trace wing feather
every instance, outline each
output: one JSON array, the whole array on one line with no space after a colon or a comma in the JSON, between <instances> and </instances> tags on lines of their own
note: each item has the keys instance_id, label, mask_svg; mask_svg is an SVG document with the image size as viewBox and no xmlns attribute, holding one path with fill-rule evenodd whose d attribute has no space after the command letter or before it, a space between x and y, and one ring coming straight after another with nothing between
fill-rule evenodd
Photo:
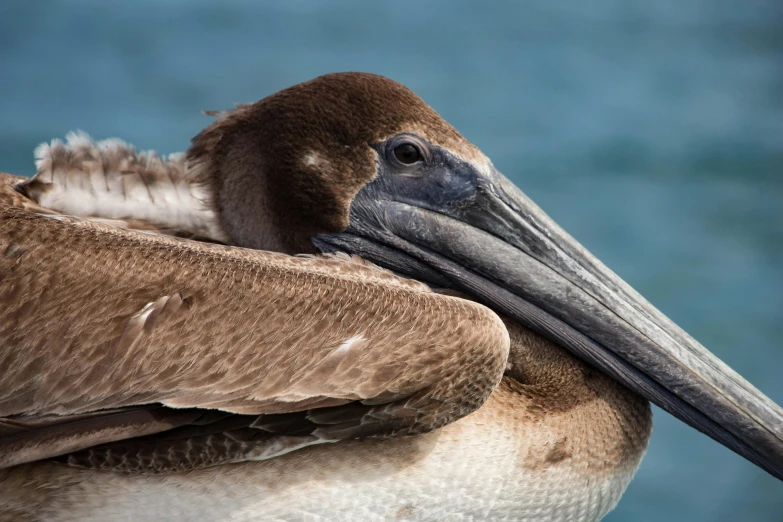
<instances>
[{"instance_id":1,"label":"wing feather","mask_svg":"<svg viewBox=\"0 0 783 522\"><path fill-rule=\"evenodd\" d=\"M508 352L508 332L494 313L478 304L429 292L428 288L349 257L294 257L134 232L76 218L32 212L0 200L0 467L69 453L71 464L135 471L164 471L250 458L266 458L310 444L356 437L405 435L429 431L470 413L483 403L501 379ZM241 425L219 431L226 414ZM216 409L221 415L206 422L204 415Z\"/></svg>"}]
</instances>

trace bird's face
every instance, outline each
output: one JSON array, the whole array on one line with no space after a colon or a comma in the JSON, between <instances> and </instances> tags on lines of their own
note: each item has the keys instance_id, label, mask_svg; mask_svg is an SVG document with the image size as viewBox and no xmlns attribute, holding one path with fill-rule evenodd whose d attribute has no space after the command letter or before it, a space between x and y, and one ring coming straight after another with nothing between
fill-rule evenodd
<instances>
[{"instance_id":1,"label":"bird's face","mask_svg":"<svg viewBox=\"0 0 783 522\"><path fill-rule=\"evenodd\" d=\"M320 250L350 252L401 274L438 286L462 291L568 349L572 353L779 478L783 476L783 413L779 407L668 319L565 232L473 146L409 89L379 76L351 73L326 76L284 91L222 119L195 139L191 159L211 162L217 178L216 192L252 202L252 206L224 209L224 225L238 244L298 253L314 245ZM286 224L277 228L278 235L290 234L289 250L257 240L266 233L263 224L249 224L247 216L260 215L260 207ZM229 124L245 132L232 132Z\"/></svg>"}]
</instances>

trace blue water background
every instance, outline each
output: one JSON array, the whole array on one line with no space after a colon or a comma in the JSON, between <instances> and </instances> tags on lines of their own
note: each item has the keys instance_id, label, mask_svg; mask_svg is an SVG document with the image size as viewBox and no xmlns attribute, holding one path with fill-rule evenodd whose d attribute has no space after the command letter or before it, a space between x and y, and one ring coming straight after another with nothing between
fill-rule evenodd
<instances>
[{"instance_id":1,"label":"blue water background","mask_svg":"<svg viewBox=\"0 0 783 522\"><path fill-rule=\"evenodd\" d=\"M179 152L209 119L198 112L253 101L279 89L330 71L358 70L384 74L408 85L493 159L494 163L575 237L673 319L777 402L783 403L783 3L772 0L445 2L310 2L100 1L42 2L5 0L0 5L0 170L32 175L32 150L38 143L79 128L98 138L120 136L142 148ZM639 473L609 521L783 521L783 484L656 408L654 436Z\"/></svg>"}]
</instances>

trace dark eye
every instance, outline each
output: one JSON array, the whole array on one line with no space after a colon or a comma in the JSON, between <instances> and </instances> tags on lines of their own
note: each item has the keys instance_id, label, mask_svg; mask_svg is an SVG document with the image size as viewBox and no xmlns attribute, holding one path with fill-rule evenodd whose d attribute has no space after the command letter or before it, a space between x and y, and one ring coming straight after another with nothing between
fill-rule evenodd
<instances>
[{"instance_id":1,"label":"dark eye","mask_svg":"<svg viewBox=\"0 0 783 522\"><path fill-rule=\"evenodd\" d=\"M404 143L397 146L392 150L397 160L404 165L411 165L421 160L421 154L419 150L416 146L409 143Z\"/></svg>"}]
</instances>

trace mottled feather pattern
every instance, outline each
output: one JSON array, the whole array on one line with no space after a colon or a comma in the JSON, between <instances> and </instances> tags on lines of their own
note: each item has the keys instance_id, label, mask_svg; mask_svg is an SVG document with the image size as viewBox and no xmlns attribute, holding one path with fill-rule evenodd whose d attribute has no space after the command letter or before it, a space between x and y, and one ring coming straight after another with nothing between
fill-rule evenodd
<instances>
[{"instance_id":1,"label":"mottled feather pattern","mask_svg":"<svg viewBox=\"0 0 783 522\"><path fill-rule=\"evenodd\" d=\"M114 220L130 219L148 222L147 226L158 224L163 228L185 231L214 241L225 242L227 238L219 225L217 216L211 207L211 195L206 187L188 168L183 153L160 156L152 151L136 151L134 147L117 138L94 142L85 132L70 132L64 142L57 139L41 144L35 151L37 173L33 178L20 184L18 189L42 206L68 215L89 216Z\"/></svg>"},{"instance_id":2,"label":"mottled feather pattern","mask_svg":"<svg viewBox=\"0 0 783 522\"><path fill-rule=\"evenodd\" d=\"M204 435L193 435L172 440L160 439L154 437L138 442L132 439L125 443L118 443L88 449L52 459L72 466L107 471L140 474L150 474L173 473L250 460L264 460L280 456L292 451L325 442L312 435L292 436L271 435L258 430L246 430L258 435L244 438L235 431L217 432Z\"/></svg>"},{"instance_id":3,"label":"mottled feather pattern","mask_svg":"<svg viewBox=\"0 0 783 522\"><path fill-rule=\"evenodd\" d=\"M506 329L493 313L473 303L428 292L422 284L388 284L392 275L340 257L300 258L131 232L77 218L43 216L4 206L0 212L0 274L0 300L5 310L0 332L0 391L0 416L61 414L65 415L154 403L179 408L215 408L239 414L286 413L368 400L375 404L354 426L324 427L316 435L327 440L365 436L412 434L435 429L480 407L500 380L509 346ZM348 350L341 349L345 340L361 336ZM14 463L18 457L5 455L4 463Z\"/></svg>"},{"instance_id":4,"label":"mottled feather pattern","mask_svg":"<svg viewBox=\"0 0 783 522\"><path fill-rule=\"evenodd\" d=\"M29 181L29 179L21 176L17 176L0 172L0 205L6 205L28 210L34 212L44 214L57 214L58 212L51 210L40 205L35 201L22 193L18 187L23 183Z\"/></svg>"},{"instance_id":5,"label":"mottled feather pattern","mask_svg":"<svg viewBox=\"0 0 783 522\"><path fill-rule=\"evenodd\" d=\"M179 520L288 520L301 513L318 512L326 519L365 520L392 518L402 508L413 512L412 519L464 519L471 515L476 520L560 520L572 522L598 520L616 504L637 469L650 434L651 414L649 404L623 387L569 356L562 348L507 320L514 364L526 364L525 372L506 377L480 410L429 434L391 440L363 439L311 447L258 462L197 468L234 448L240 454L247 439L236 436L238 425L231 426L232 442L191 438L190 445L175 441L171 450L162 444L140 448L134 453L117 444L108 455L97 450L67 456L73 467L41 462L0 470L0 498L11 521L22 515L46 513L50 520L83 519L106 521L115 513L133 513L133 517ZM264 431L293 433L311 428L311 424L291 420L297 413L265 417ZM318 410L320 422L349 420L363 413L355 402L351 408ZM132 473L94 473L96 468ZM170 431L190 430L195 435L198 425ZM172 474L173 465L187 471ZM562 393L551 395L562 386Z\"/></svg>"},{"instance_id":6,"label":"mottled feather pattern","mask_svg":"<svg viewBox=\"0 0 783 522\"><path fill-rule=\"evenodd\" d=\"M148 157L117 141L96 145L84 136L39 149L39 175L31 182L0 174L0 488L0 520L290 520L317 515L334 520L598 520L614 506L638 467L650 433L650 408L644 400L532 332L468 301L442 295L347 255L297 257L173 239L158 234L198 238L290 254L315 253L312 236L344 228L355 192L376 176L376 153L366 146L401 132L413 132L486 170L491 163L408 88L379 76L351 73L325 76L227 112L195 138L186 159ZM177 179L204 192L180 206L157 205L180 188ZM42 196L57 205L57 195L72 207L51 210L24 196ZM207 225L211 213L220 217L220 237ZM95 202L110 202L109 212L95 208ZM160 172L174 179L157 183Z\"/></svg>"}]
</instances>

